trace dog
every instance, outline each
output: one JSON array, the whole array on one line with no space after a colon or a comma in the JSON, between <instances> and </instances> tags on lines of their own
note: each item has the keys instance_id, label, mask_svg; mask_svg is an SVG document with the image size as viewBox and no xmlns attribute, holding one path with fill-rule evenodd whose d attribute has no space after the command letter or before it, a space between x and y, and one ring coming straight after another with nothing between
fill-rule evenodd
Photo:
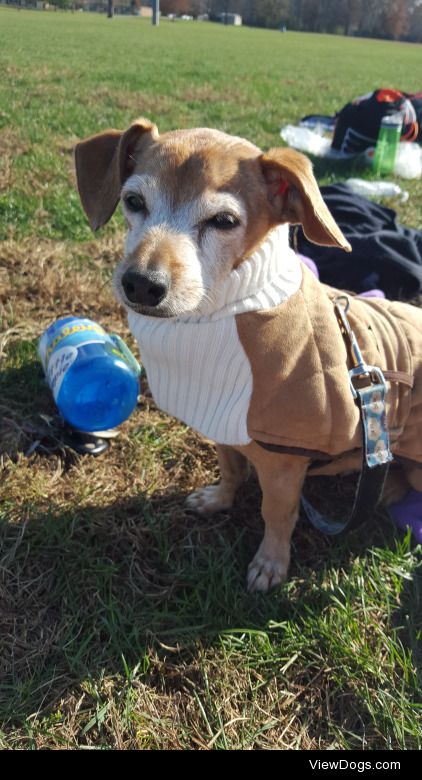
<instances>
[{"instance_id":1,"label":"dog","mask_svg":"<svg viewBox=\"0 0 422 780\"><path fill-rule=\"evenodd\" d=\"M332 305L339 292L320 284L289 246L288 224L301 224L307 237L315 243L352 249L323 202L308 158L289 148L276 148L264 153L251 142L210 128L178 130L159 135L156 125L141 117L125 131L108 130L80 142L75 149L77 184L84 209L94 232L110 219L120 199L127 228L124 256L114 272L114 293L127 310L130 329L138 342L152 393L157 405L216 442L221 476L220 484L198 488L186 501L189 509L206 514L228 509L253 464L262 490L263 539L247 571L248 590L265 592L286 579L290 558L290 540L298 516L301 491L309 467L323 456L327 462L314 469L315 474L334 474L359 467L362 444L358 410L350 392L348 351ZM422 442L422 312L412 305L350 296L348 316L368 364L380 366L388 379L387 414L393 454L402 461L403 483L422 491Z\"/></svg>"}]
</instances>

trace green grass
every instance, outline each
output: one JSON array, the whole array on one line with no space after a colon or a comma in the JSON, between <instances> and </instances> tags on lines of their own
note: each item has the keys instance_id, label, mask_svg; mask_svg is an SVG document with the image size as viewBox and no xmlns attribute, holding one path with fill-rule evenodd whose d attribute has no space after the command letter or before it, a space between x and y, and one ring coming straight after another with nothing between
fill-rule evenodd
<instances>
[{"instance_id":1,"label":"green grass","mask_svg":"<svg viewBox=\"0 0 422 780\"><path fill-rule=\"evenodd\" d=\"M123 316L114 301L108 280L121 251L122 221L117 215L95 240L89 231L75 191L71 148L78 139L110 126L123 128L142 113L155 121L160 130L199 125L214 126L246 137L265 148L279 144L279 127L308 113L333 113L351 98L379 86L419 89L420 48L409 45L198 24L162 23L157 30L140 19L108 19L95 15L0 10L0 115L0 360L0 475L2 486L0 501L0 747L32 749L59 747L177 749L340 748L421 748L421 589L420 556L408 537L402 538L382 513L375 517L373 526L342 541L328 541L302 524L294 534L291 577L286 586L266 597L245 593L245 570L260 540L259 494L253 481L230 512L206 520L184 514L183 498L194 486L217 478L214 451L195 434L158 412L147 395L106 455L97 460L79 457L62 445L60 425L36 360L36 338L49 322L68 311L89 315L128 338ZM411 198L399 207L400 221L421 229L421 181L405 182ZM320 480L309 489L330 495L346 509L350 494L349 481ZM347 176L348 170L316 164L321 181Z\"/></svg>"},{"instance_id":2,"label":"green grass","mask_svg":"<svg viewBox=\"0 0 422 780\"><path fill-rule=\"evenodd\" d=\"M211 125L249 138L264 148L279 144L279 127L288 122L295 122L306 113L335 113L346 101L379 86L400 86L408 90L419 89L420 51L415 45L293 33L281 36L277 31L229 28L207 24L162 23L156 30L146 20L117 18L112 21L98 15L23 13L1 8L0 43L0 69L5 76L0 87L0 129L8 132L10 152L14 153L10 133L16 141L16 156L12 163L12 188L0 199L0 236L5 237L10 229L17 236L32 235L83 240L90 236L72 188L71 149L75 140L111 126L126 128L134 118L145 113L164 131L175 127ZM420 210L412 197L408 206L412 218L421 221ZM411 194L421 195L421 183L410 183Z\"/></svg>"}]
</instances>

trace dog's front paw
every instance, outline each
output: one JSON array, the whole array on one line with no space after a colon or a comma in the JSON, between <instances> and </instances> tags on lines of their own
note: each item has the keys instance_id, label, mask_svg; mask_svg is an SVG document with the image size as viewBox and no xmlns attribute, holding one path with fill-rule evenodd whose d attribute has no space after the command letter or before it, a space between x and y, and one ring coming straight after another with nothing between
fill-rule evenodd
<instances>
[{"instance_id":1,"label":"dog's front paw","mask_svg":"<svg viewBox=\"0 0 422 780\"><path fill-rule=\"evenodd\" d=\"M265 593L274 587L285 581L287 576L287 566L279 560L272 558L259 550L248 567L247 584L249 592L261 592Z\"/></svg>"},{"instance_id":2,"label":"dog's front paw","mask_svg":"<svg viewBox=\"0 0 422 780\"><path fill-rule=\"evenodd\" d=\"M232 506L233 501L233 497L232 493L224 489L221 485L217 485L207 486L199 489L188 496L184 504L188 510L194 511L200 514L211 514L221 510L228 509Z\"/></svg>"}]
</instances>

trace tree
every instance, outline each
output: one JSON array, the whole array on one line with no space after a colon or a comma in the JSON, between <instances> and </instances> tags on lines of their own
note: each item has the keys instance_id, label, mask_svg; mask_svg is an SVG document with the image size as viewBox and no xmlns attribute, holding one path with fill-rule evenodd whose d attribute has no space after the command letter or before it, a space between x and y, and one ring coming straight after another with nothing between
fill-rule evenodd
<instances>
[{"instance_id":1,"label":"tree","mask_svg":"<svg viewBox=\"0 0 422 780\"><path fill-rule=\"evenodd\" d=\"M342 3L344 30L345 35L349 35L353 31L358 28L363 12L363 0L346 0Z\"/></svg>"},{"instance_id":2,"label":"tree","mask_svg":"<svg viewBox=\"0 0 422 780\"><path fill-rule=\"evenodd\" d=\"M287 21L289 10L289 5L288 0L255 0L255 2L242 3L239 10L245 23L261 27L265 27L276 28Z\"/></svg>"},{"instance_id":3,"label":"tree","mask_svg":"<svg viewBox=\"0 0 422 780\"><path fill-rule=\"evenodd\" d=\"M190 11L190 4L189 0L160 0L160 10L163 15L172 14L180 15L184 14L188 14Z\"/></svg>"},{"instance_id":4,"label":"tree","mask_svg":"<svg viewBox=\"0 0 422 780\"><path fill-rule=\"evenodd\" d=\"M387 7L384 12L384 22L386 30L395 40L401 37L408 31L409 21L409 7L405 0L395 0L395 1L387 4Z\"/></svg>"},{"instance_id":5,"label":"tree","mask_svg":"<svg viewBox=\"0 0 422 780\"><path fill-rule=\"evenodd\" d=\"M409 30L408 39L414 41L422 41L422 0L416 0L416 2L412 3L409 9Z\"/></svg>"}]
</instances>

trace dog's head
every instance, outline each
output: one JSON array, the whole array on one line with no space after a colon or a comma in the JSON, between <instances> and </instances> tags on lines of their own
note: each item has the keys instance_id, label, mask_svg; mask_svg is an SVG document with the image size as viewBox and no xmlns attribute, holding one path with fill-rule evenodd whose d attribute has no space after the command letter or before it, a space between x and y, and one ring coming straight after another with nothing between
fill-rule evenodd
<instances>
[{"instance_id":1,"label":"dog's head","mask_svg":"<svg viewBox=\"0 0 422 780\"><path fill-rule=\"evenodd\" d=\"M98 229L110 219L120 198L128 229L124 258L115 271L115 287L118 297L125 306L139 313L164 317L174 317L197 310L202 301L213 296L222 280L261 244L270 230L281 223L301 223L308 238L315 243L351 249L325 205L312 172L312 166L306 157L290 149L277 148L265 153L248 141L211 129L180 130L159 135L156 126L145 119L139 119L125 132L110 130L78 143L75 152L78 186L83 206L93 229Z\"/></svg>"}]
</instances>

